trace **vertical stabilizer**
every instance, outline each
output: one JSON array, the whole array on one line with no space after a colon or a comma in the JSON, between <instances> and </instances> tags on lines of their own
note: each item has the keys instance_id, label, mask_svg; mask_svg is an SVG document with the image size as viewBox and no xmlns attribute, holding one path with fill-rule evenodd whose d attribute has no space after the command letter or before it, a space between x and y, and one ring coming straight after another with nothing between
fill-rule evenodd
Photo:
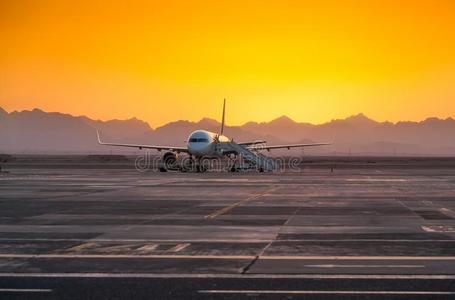
<instances>
[{"instance_id":1,"label":"vertical stabilizer","mask_svg":"<svg viewBox=\"0 0 455 300\"><path fill-rule=\"evenodd\" d=\"M223 135L224 130L225 116L225 109L226 99L224 99L223 104L222 118L221 125L220 135Z\"/></svg>"}]
</instances>

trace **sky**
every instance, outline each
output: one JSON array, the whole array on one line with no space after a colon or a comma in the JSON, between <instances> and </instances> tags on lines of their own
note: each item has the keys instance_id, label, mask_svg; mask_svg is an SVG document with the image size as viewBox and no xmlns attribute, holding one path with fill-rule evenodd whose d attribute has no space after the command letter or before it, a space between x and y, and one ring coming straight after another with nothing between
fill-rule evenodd
<instances>
[{"instance_id":1,"label":"sky","mask_svg":"<svg viewBox=\"0 0 455 300\"><path fill-rule=\"evenodd\" d=\"M99 119L125 119L136 117L145 120L155 127L179 119L196 121L204 117L220 119L222 99L227 98L226 123L238 126L248 121L268 121L284 114L297 121L319 123L360 113L379 121L420 120L433 116L444 118L455 116L455 0L419 1L390 0L350 1L337 0L305 1L236 1L45 1L0 1L0 106L8 111L40 108L46 111L57 111Z\"/></svg>"}]
</instances>

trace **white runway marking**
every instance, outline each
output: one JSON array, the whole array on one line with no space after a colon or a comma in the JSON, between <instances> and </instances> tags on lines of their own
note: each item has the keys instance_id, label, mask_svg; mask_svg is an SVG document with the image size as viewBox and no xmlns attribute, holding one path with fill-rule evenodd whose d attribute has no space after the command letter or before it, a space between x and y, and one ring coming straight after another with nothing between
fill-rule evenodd
<instances>
[{"instance_id":1,"label":"white runway marking","mask_svg":"<svg viewBox=\"0 0 455 300\"><path fill-rule=\"evenodd\" d=\"M191 273L187 274L175 273L166 274L160 273L0 273L0 277L17 277L21 278L32 277L55 278L53 277L64 278L221 278L244 279L252 278L263 279L346 279L363 279L386 280L455 280L455 275L372 275L326 274L207 274L197 274Z\"/></svg>"},{"instance_id":2,"label":"white runway marking","mask_svg":"<svg viewBox=\"0 0 455 300\"><path fill-rule=\"evenodd\" d=\"M234 178L235 179L228 178L224 179L219 179L213 178L215 179L195 179L192 181L201 182L249 182L250 180L246 178L247 179L238 178L240 179ZM255 179L254 181L256 181ZM269 181L271 181L270 179Z\"/></svg>"},{"instance_id":3,"label":"white runway marking","mask_svg":"<svg viewBox=\"0 0 455 300\"><path fill-rule=\"evenodd\" d=\"M188 243L181 243L183 244L179 244L175 246L168 250L170 252L178 252L190 246L192 244Z\"/></svg>"},{"instance_id":4,"label":"white runway marking","mask_svg":"<svg viewBox=\"0 0 455 300\"><path fill-rule=\"evenodd\" d=\"M209 294L325 294L329 295L334 294L350 294L373 295L455 295L455 292L428 291L340 291L310 290L199 290L198 293Z\"/></svg>"},{"instance_id":5,"label":"white runway marking","mask_svg":"<svg viewBox=\"0 0 455 300\"><path fill-rule=\"evenodd\" d=\"M258 259L269 260L383 260L387 261L398 260L455 260L455 256L262 256Z\"/></svg>"},{"instance_id":6,"label":"white runway marking","mask_svg":"<svg viewBox=\"0 0 455 300\"><path fill-rule=\"evenodd\" d=\"M345 181L352 182L407 182L410 180L406 179L383 179L365 178L359 178L357 179L345 179Z\"/></svg>"},{"instance_id":7,"label":"white runway marking","mask_svg":"<svg viewBox=\"0 0 455 300\"><path fill-rule=\"evenodd\" d=\"M142 247L135 249L138 251L155 251L156 249L159 245L160 244L147 244L143 246L140 246Z\"/></svg>"},{"instance_id":8,"label":"white runway marking","mask_svg":"<svg viewBox=\"0 0 455 300\"><path fill-rule=\"evenodd\" d=\"M441 208L439 211L443 214L449 217L454 218L455 218L455 212L453 210L446 208Z\"/></svg>"},{"instance_id":9,"label":"white runway marking","mask_svg":"<svg viewBox=\"0 0 455 300\"><path fill-rule=\"evenodd\" d=\"M455 239L285 239L281 240L265 239L253 239L249 240L229 239L152 239L96 239L60 238L0 238L0 241L47 241L51 242L70 241L93 242L133 242L156 243L195 243L199 242L204 243L210 243L208 242L219 243L267 243L271 241L284 242L317 242L321 241L328 242L338 242L342 241L357 242L369 242L373 241L378 242L455 242ZM428 231L433 232L430 228ZM426 225L421 227L427 227Z\"/></svg>"},{"instance_id":10,"label":"white runway marking","mask_svg":"<svg viewBox=\"0 0 455 300\"><path fill-rule=\"evenodd\" d=\"M121 239L89 239L67 238L58 238L54 239L42 238L37 238L33 239L27 238L0 238L0 241L47 241L51 242L66 241L96 242L139 242L154 243L152 242L161 243L172 243L193 242L197 242L234 243L267 243L273 240L271 239L250 239L246 240L236 239L177 239ZM298 240L301 241L307 241L305 240ZM435 241L434 239L430 241Z\"/></svg>"},{"instance_id":11,"label":"white runway marking","mask_svg":"<svg viewBox=\"0 0 455 300\"><path fill-rule=\"evenodd\" d=\"M0 292L15 293L45 293L52 292L52 289L27 289L9 288L0 288Z\"/></svg>"},{"instance_id":12,"label":"white runway marking","mask_svg":"<svg viewBox=\"0 0 455 300\"><path fill-rule=\"evenodd\" d=\"M86 243L72 247L66 250L66 251L73 252L80 252L78 251L89 249L94 247L98 247L99 245L97 243L93 242L90 242Z\"/></svg>"},{"instance_id":13,"label":"white runway marking","mask_svg":"<svg viewBox=\"0 0 455 300\"><path fill-rule=\"evenodd\" d=\"M304 265L304 267L326 268L425 268L425 266L423 265L398 265L400 264L392 265L378 265L358 264L337 264L339 265L333 264L317 264L315 265Z\"/></svg>"},{"instance_id":14,"label":"white runway marking","mask_svg":"<svg viewBox=\"0 0 455 300\"><path fill-rule=\"evenodd\" d=\"M127 254L30 254L5 253L0 254L0 258L138 258L177 259L253 259L257 257L254 255L189 255L167 254L157 254L151 255L147 254L143 255L139 254L135 255ZM455 256L260 256L258 260L376 260L380 261L409 260L449 261L455 261Z\"/></svg>"},{"instance_id":15,"label":"white runway marking","mask_svg":"<svg viewBox=\"0 0 455 300\"><path fill-rule=\"evenodd\" d=\"M454 233L455 231L455 226L451 225L428 225L424 226L421 226L422 229L427 232L433 232L450 233Z\"/></svg>"},{"instance_id":16,"label":"white runway marking","mask_svg":"<svg viewBox=\"0 0 455 300\"><path fill-rule=\"evenodd\" d=\"M413 243L426 242L454 242L455 244L455 239L285 239L281 240L275 240L278 242L388 242L392 243L397 242L409 242Z\"/></svg>"},{"instance_id":17,"label":"white runway marking","mask_svg":"<svg viewBox=\"0 0 455 300\"><path fill-rule=\"evenodd\" d=\"M169 255L164 254L162 255L134 255L124 254L126 255L118 254L0 254L0 258L66 258L70 259L75 258L96 258L100 259L119 258L143 259L147 258L160 259L231 259L248 260L253 259L257 256L249 255L179 255L175 254Z\"/></svg>"}]
</instances>

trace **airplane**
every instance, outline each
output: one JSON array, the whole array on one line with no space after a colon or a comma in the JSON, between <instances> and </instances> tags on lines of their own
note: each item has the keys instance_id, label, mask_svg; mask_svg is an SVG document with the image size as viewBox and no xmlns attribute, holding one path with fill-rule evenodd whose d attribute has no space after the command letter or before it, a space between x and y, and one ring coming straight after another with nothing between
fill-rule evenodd
<instances>
[{"instance_id":1,"label":"airplane","mask_svg":"<svg viewBox=\"0 0 455 300\"><path fill-rule=\"evenodd\" d=\"M186 142L186 147L137 144L109 143L101 141L98 129L97 131L98 143L101 145L127 147L142 149L153 149L159 151L167 151L163 156L164 167L160 168L160 172L175 169L176 162L180 153L185 153L189 155L191 164L195 163L197 173L206 171L201 161L204 159L208 159L228 157L241 157L248 162L250 166L256 166L258 171L272 171L276 166L273 160L258 152L262 150L286 149L308 147L331 145L331 143L289 144L267 146L266 141L260 140L238 143L224 135L226 98L223 103L221 127L219 133L216 133L204 130L197 130L192 132L189 136ZM240 170L234 166L230 170L232 171Z\"/></svg>"}]
</instances>

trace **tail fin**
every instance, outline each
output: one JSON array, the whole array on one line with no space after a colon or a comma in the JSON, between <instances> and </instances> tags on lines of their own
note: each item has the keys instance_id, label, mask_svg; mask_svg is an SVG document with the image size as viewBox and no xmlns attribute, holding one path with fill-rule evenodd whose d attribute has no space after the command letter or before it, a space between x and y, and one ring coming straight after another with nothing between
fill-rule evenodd
<instances>
[{"instance_id":1,"label":"tail fin","mask_svg":"<svg viewBox=\"0 0 455 300\"><path fill-rule=\"evenodd\" d=\"M223 104L222 120L221 125L220 135L223 135L224 130L225 116L225 109L226 99L224 99Z\"/></svg>"}]
</instances>

